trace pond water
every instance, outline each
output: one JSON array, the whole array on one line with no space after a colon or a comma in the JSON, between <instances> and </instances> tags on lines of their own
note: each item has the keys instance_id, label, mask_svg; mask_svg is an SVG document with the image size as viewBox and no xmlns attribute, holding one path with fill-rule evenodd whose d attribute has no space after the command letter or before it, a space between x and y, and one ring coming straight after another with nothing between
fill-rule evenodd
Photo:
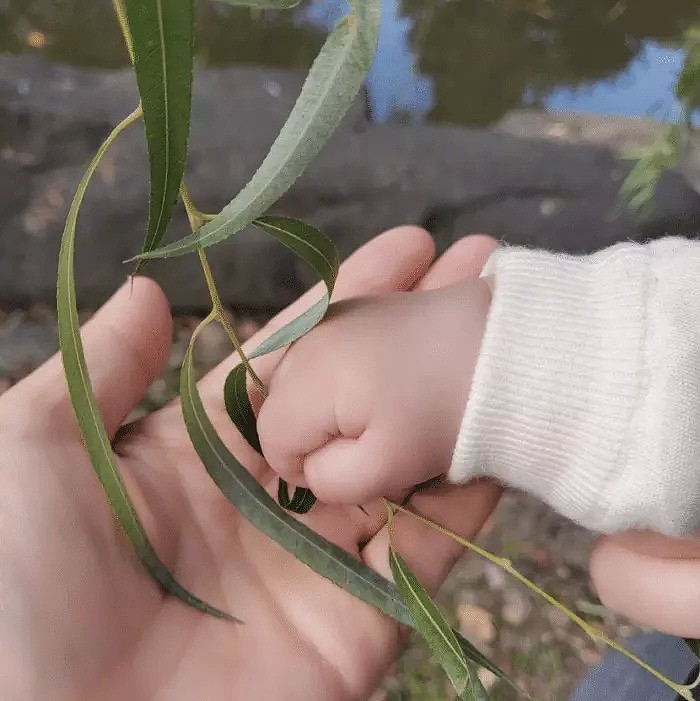
<instances>
[{"instance_id":1,"label":"pond water","mask_svg":"<svg viewBox=\"0 0 700 701\"><path fill-rule=\"evenodd\" d=\"M530 106L567 111L677 119L680 111L673 97L674 82L684 58L680 46L683 29L700 21L699 0L602 0L385 0L379 52L367 82L372 116L377 121L436 121L467 124L490 124L514 108ZM248 64L308 68L326 33L344 10L339 0L304 0L295 10L284 12L256 12L204 0L198 0L198 60L205 65ZM83 66L114 67L128 63L108 0L0 0L0 52L35 52L54 60Z\"/></svg>"}]
</instances>

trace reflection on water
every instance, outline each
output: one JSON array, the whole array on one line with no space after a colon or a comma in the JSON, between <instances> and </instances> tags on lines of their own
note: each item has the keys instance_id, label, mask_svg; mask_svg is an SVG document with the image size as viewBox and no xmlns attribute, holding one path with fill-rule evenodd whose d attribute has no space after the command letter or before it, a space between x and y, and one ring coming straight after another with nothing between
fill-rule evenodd
<instances>
[{"instance_id":1,"label":"reflection on water","mask_svg":"<svg viewBox=\"0 0 700 701\"><path fill-rule=\"evenodd\" d=\"M665 0L661 9L657 0L384 0L384 18L379 53L369 79L369 91L375 120L430 120L476 124L492 123L509 110L526 105L630 115L652 114L666 119L675 116L671 91L682 57L678 47L682 30L700 19L698 0ZM308 68L327 31L343 10L339 0L305 0L295 11L261 13L198 0L198 57L204 64L219 65L241 63ZM125 65L127 60L108 0L0 0L0 51L41 53L52 59L80 65L110 67Z\"/></svg>"}]
</instances>

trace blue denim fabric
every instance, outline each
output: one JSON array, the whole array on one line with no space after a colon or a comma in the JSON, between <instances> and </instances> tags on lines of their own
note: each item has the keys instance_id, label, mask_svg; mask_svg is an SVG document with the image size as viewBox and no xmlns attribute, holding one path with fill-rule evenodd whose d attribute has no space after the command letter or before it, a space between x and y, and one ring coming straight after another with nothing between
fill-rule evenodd
<instances>
[{"instance_id":1,"label":"blue denim fabric","mask_svg":"<svg viewBox=\"0 0 700 701\"><path fill-rule=\"evenodd\" d=\"M613 652L591 670L571 697L569 701L675 701L678 697L674 692L619 653ZM635 653L674 681L682 682L687 679L698 662L681 639L656 633L642 635L632 640L628 646Z\"/></svg>"}]
</instances>

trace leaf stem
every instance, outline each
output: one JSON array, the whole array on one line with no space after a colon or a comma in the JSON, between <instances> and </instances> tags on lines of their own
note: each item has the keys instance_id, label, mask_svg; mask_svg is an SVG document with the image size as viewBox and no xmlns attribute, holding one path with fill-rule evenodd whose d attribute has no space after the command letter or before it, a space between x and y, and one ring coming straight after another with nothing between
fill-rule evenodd
<instances>
[{"instance_id":1,"label":"leaf stem","mask_svg":"<svg viewBox=\"0 0 700 701\"><path fill-rule=\"evenodd\" d=\"M253 368L234 330L227 317L204 249L200 247L197 251L213 306L211 316L217 320L224 329L241 361L256 387L263 397L267 397L268 392L266 387ZM193 233L202 226L209 215L202 214L194 204L184 181L180 188L180 195L184 205Z\"/></svg>"},{"instance_id":2,"label":"leaf stem","mask_svg":"<svg viewBox=\"0 0 700 701\"><path fill-rule=\"evenodd\" d=\"M672 681L636 655L591 626L582 618L572 611L515 569L509 559L500 557L461 537L452 531L396 503L387 502L393 510L409 515L435 530L445 535L476 554L499 567L548 603L563 613L587 634L593 640L597 639L626 657L669 687L687 701L694 701L689 687Z\"/></svg>"},{"instance_id":3,"label":"leaf stem","mask_svg":"<svg viewBox=\"0 0 700 701\"><path fill-rule=\"evenodd\" d=\"M123 4L123 0L112 0L113 7L118 20L127 50L131 64L134 65L135 59L133 41L129 27L125 8Z\"/></svg>"},{"instance_id":4,"label":"leaf stem","mask_svg":"<svg viewBox=\"0 0 700 701\"><path fill-rule=\"evenodd\" d=\"M187 187L183 180L180 189L180 196L182 200L193 232L200 228L207 222L213 220L216 216L216 215L204 213L199 210L194 203Z\"/></svg>"}]
</instances>

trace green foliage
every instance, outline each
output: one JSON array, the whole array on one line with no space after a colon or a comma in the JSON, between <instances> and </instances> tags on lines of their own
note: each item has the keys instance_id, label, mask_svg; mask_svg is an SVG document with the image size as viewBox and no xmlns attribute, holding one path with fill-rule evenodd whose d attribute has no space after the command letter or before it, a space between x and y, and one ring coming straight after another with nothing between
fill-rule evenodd
<instances>
[{"instance_id":1,"label":"green foliage","mask_svg":"<svg viewBox=\"0 0 700 701\"><path fill-rule=\"evenodd\" d=\"M275 9L277 10L290 9L298 5L301 0L216 0L229 5L247 7L257 9Z\"/></svg>"},{"instance_id":2,"label":"green foliage","mask_svg":"<svg viewBox=\"0 0 700 701\"><path fill-rule=\"evenodd\" d=\"M623 184L620 193L621 201L631 210L643 216L648 215L653 208L656 189L663 173L679 165L691 148L691 138L693 133L692 118L693 112L700 107L700 25L687 30L684 36L685 60L674 91L683 108L683 117L680 123L668 126L656 141L649 146L629 153L627 157L636 162Z\"/></svg>"},{"instance_id":3,"label":"green foliage","mask_svg":"<svg viewBox=\"0 0 700 701\"><path fill-rule=\"evenodd\" d=\"M295 489L294 495L290 498L287 484L284 479L279 479L278 486L278 501L281 507L298 514L303 514L308 513L317 501L316 497L310 489L299 487Z\"/></svg>"},{"instance_id":4,"label":"green foliage","mask_svg":"<svg viewBox=\"0 0 700 701\"><path fill-rule=\"evenodd\" d=\"M434 602L402 557L390 546L389 559L393 578L406 603L416 628L427 642L446 673L459 697L465 701L483 701L487 696L473 666L468 660L459 644L455 634Z\"/></svg>"},{"instance_id":5,"label":"green foliage","mask_svg":"<svg viewBox=\"0 0 700 701\"><path fill-rule=\"evenodd\" d=\"M212 480L245 519L311 569L398 622L413 627L424 636L462 699L483 701L488 697L474 669L481 666L517 689L513 681L463 636L451 629L414 574L392 547L388 556L396 586L343 549L323 538L287 511L306 513L316 501L309 489L297 489L290 499L287 483L279 481L278 504L228 450L206 414L197 387L193 364L193 349L202 328L216 320L222 324L242 362L226 378L224 396L227 413L253 448L262 451L247 386L249 376L263 395L266 391L249 360L288 346L321 322L329 307L339 267L338 254L331 240L317 229L295 220L266 213L298 179L338 126L360 88L376 51L381 0L350 0L351 11L330 34L313 65L293 110L259 169L231 202L217 216L205 216L194 205L183 182L190 122L194 33L193 0L113 0L137 77L141 105L117 127L99 149L79 185L66 222L59 259L57 293L60 345L71 399L88 454L117 519L149 572L164 590L204 613L237 621L196 597L177 582L155 553L124 486L89 379L79 332L75 289L74 250L78 213L89 183L104 153L126 127L144 117L149 157L150 179L149 216L141 261L197 252L212 299L212 311L194 333L181 368L180 393L184 422L192 444ZM204 250L251 224L283 244L317 272L327 291L312 307L267 338L248 358L244 352L231 325L227 322ZM632 201L637 201L636 190L648 196L656 176L679 154L681 139L676 132L670 132L661 155L641 163L628 186ZM689 60L679 83L679 94L689 108L698 100L698 36L689 32ZM192 227L192 235L163 248L158 248L170 219L179 191ZM518 573L511 565L399 505L391 506L422 521L496 563L560 609L565 608ZM259 8L284 9L296 5L296 0L223 0L231 4Z\"/></svg>"},{"instance_id":6,"label":"green foliage","mask_svg":"<svg viewBox=\"0 0 700 701\"><path fill-rule=\"evenodd\" d=\"M262 456L262 450L258 434L256 418L251 405L247 389L247 372L244 364L238 364L227 376L224 387L224 396L226 411L234 424L251 447Z\"/></svg>"},{"instance_id":7,"label":"green foliage","mask_svg":"<svg viewBox=\"0 0 700 701\"><path fill-rule=\"evenodd\" d=\"M148 225L142 251L150 251L159 245L171 218L184 172L190 123L194 50L194 0L168 1L123 0L129 29L124 32L131 37L131 46L145 124L150 166L150 192Z\"/></svg>"},{"instance_id":8,"label":"green foliage","mask_svg":"<svg viewBox=\"0 0 700 701\"><path fill-rule=\"evenodd\" d=\"M281 217L265 216L254 220L254 225L287 247L314 269L326 285L327 293L309 309L277 331L249 356L253 358L284 348L303 336L322 320L328 308L339 268L339 258L337 250L331 240L315 228L297 220ZM242 365L235 367L226 380L224 394L228 414L243 436L257 451L261 452L254 415L247 390L245 370ZM278 499L281 506L296 513L307 513L317 500L309 489L297 488L293 497L289 498L288 487L284 480L279 481Z\"/></svg>"},{"instance_id":9,"label":"green foliage","mask_svg":"<svg viewBox=\"0 0 700 701\"><path fill-rule=\"evenodd\" d=\"M685 37L686 60L683 68L678 80L676 91L679 98L689 110L700 108L700 25L687 30Z\"/></svg>"},{"instance_id":10,"label":"green foliage","mask_svg":"<svg viewBox=\"0 0 700 701\"><path fill-rule=\"evenodd\" d=\"M80 334L75 287L74 258L75 236L78 213L90 181L105 153L121 132L142 117L139 107L114 129L95 155L78 187L69 211L60 249L57 279L57 304L59 339L66 379L71 400L89 457L117 519L147 569L166 592L179 598L195 608L218 617L234 619L203 602L179 584L158 557L145 532L127 492L122 478L118 470L108 434L101 418L88 373Z\"/></svg>"},{"instance_id":11,"label":"green foliage","mask_svg":"<svg viewBox=\"0 0 700 701\"><path fill-rule=\"evenodd\" d=\"M644 216L650 213L654 203L654 196L660 179L663 173L677 165L681 157L687 128L683 125L673 125L666 127L661 135L650 147L639 149L628 154L628 158L636 162L620 189L620 196L630 209Z\"/></svg>"},{"instance_id":12,"label":"green foliage","mask_svg":"<svg viewBox=\"0 0 700 701\"><path fill-rule=\"evenodd\" d=\"M138 259L165 258L186 254L219 242L243 229L265 212L282 196L301 175L329 138L344 116L361 87L376 50L379 28L380 0L351 0L352 12L342 19L328 38L311 68L300 95L288 119L260 167L249 182L223 211L200 230L168 246L140 255Z\"/></svg>"}]
</instances>

